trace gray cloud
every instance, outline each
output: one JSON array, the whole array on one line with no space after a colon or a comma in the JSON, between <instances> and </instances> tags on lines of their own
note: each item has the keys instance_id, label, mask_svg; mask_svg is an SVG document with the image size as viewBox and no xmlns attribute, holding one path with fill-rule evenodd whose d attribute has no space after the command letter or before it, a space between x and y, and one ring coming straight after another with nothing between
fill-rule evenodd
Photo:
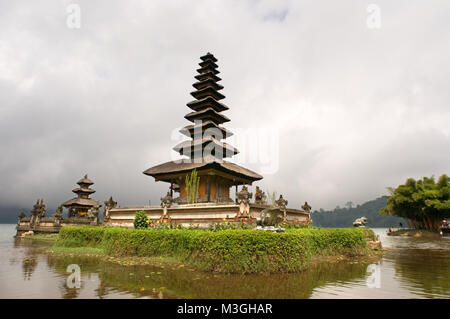
<instances>
[{"instance_id":1,"label":"gray cloud","mask_svg":"<svg viewBox=\"0 0 450 319\"><path fill-rule=\"evenodd\" d=\"M44 197L52 207L70 198L73 185L86 171L95 182L95 198L103 200L112 194L122 205L156 203L168 186L143 175L142 170L170 159L170 149L177 143L171 139L172 130L187 123L183 116L190 111L186 106L200 55L210 51L216 54L229 110L226 114L232 121L228 127L278 128L280 137L280 164L277 173L267 175L259 184L264 188L282 193L294 208L306 200L315 208L332 208L349 200L359 203L385 193L385 187L399 184L407 178L449 173L450 142L449 73L450 4L445 1L377 1L381 11L381 29L367 29L367 3L356 1L337 2L297 1L150 1L80 1L82 23L80 30L66 27L66 6L72 1L15 1L0 3L0 175L0 204L30 206L36 197ZM258 171L258 165L249 163L248 168Z\"/></svg>"}]
</instances>

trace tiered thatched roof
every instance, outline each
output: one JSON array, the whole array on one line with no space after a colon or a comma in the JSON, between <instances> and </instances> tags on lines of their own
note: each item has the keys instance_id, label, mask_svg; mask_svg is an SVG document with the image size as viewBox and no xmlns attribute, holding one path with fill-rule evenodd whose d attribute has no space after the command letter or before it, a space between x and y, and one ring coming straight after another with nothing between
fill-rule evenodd
<instances>
[{"instance_id":1,"label":"tiered thatched roof","mask_svg":"<svg viewBox=\"0 0 450 319\"><path fill-rule=\"evenodd\" d=\"M76 193L78 196L67 201L62 204L66 208L72 207L76 208L77 207L83 207L88 208L92 207L98 203L93 199L89 198L89 194L97 192L89 187L94 184L88 177L86 174L82 179L77 182L80 187L73 189L72 192Z\"/></svg>"},{"instance_id":2,"label":"tiered thatched roof","mask_svg":"<svg viewBox=\"0 0 450 319\"><path fill-rule=\"evenodd\" d=\"M222 141L233 134L221 125L231 120L221 113L229 109L226 105L220 102L226 97L220 91L224 87L216 82L222 81L216 74L219 74L217 60L210 52L201 57L200 68L196 70L199 74L194 77L198 80L192 85L196 90L190 93L195 99L186 105L193 110L184 117L194 124L186 126L179 131L191 139L180 143L173 148L177 152L188 157L191 162L169 162L147 169L144 174L152 176L156 179L173 183L177 181L176 176L188 173L194 169L201 170L213 169L237 184L246 184L263 178L262 176L252 171L233 163L222 160L240 153L237 149Z\"/></svg>"},{"instance_id":3,"label":"tiered thatched roof","mask_svg":"<svg viewBox=\"0 0 450 319\"><path fill-rule=\"evenodd\" d=\"M228 110L227 106L219 101L226 97L219 91L224 87L216 82L222 80L216 75L220 73L218 70L217 59L210 53L208 53L201 57L200 68L196 71L200 74L196 76L198 81L192 85L196 90L190 93L196 100L187 103L187 106L193 110L184 117L195 124L183 128L180 132L190 137L193 140L183 142L175 146L174 150L191 158L198 157L198 153L193 152L200 150L200 157L204 156L203 155L206 148L207 154L215 157L219 160L230 157L240 152L237 149L220 140L228 138L232 133L220 125L231 120L220 112Z\"/></svg>"}]
</instances>

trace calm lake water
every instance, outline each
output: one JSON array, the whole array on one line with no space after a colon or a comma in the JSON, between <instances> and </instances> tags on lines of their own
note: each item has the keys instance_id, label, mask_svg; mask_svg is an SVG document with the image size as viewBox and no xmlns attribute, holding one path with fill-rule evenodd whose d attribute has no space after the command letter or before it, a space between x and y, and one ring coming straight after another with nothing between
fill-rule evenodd
<instances>
[{"instance_id":1,"label":"calm lake water","mask_svg":"<svg viewBox=\"0 0 450 319\"><path fill-rule=\"evenodd\" d=\"M158 266L121 266L91 258L69 257L56 257L42 253L41 250L49 245L45 242L22 239L14 239L15 225L4 225L0 226L0 298L353 298L450 298L450 237L432 240L418 238L396 237L386 237L384 228L374 230L380 235L384 247L389 249L380 260L373 264L363 260L317 265L301 273L277 275L220 275L195 271L187 267L177 268ZM68 274L67 267L72 264L80 265L81 272L81 288L68 288L67 283Z\"/></svg>"}]
</instances>

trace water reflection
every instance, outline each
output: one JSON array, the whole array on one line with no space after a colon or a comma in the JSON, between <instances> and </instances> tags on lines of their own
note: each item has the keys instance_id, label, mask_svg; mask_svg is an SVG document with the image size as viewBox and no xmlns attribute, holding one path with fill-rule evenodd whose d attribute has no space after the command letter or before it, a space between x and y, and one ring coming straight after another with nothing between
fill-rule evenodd
<instances>
[{"instance_id":1,"label":"water reflection","mask_svg":"<svg viewBox=\"0 0 450 319\"><path fill-rule=\"evenodd\" d=\"M383 259L390 261L394 268L397 277L403 287L418 297L433 298L446 298L450 297L450 242L449 238L438 239L406 238L390 238L386 241L390 247L390 249Z\"/></svg>"},{"instance_id":2,"label":"water reflection","mask_svg":"<svg viewBox=\"0 0 450 319\"><path fill-rule=\"evenodd\" d=\"M415 238L386 237L380 232L384 246L389 249L380 261L370 268L376 270L381 277L380 288L371 288L367 285L369 273L367 260L362 259L351 262L339 262L315 265L303 272L294 274L248 275L223 275L196 271L186 266L149 265L141 266L123 266L100 260L93 257L55 256L42 253L42 249L47 247L50 243L27 240L12 240L12 237L0 237L0 298L448 298L450 294L450 285L448 281L450 273L450 240L427 240ZM81 288L69 288L66 281L69 275L66 267L71 264L78 264L81 269Z\"/></svg>"},{"instance_id":3,"label":"water reflection","mask_svg":"<svg viewBox=\"0 0 450 319\"><path fill-rule=\"evenodd\" d=\"M25 280L30 280L33 273L37 265L37 259L33 257L29 258L24 258L22 262L22 266Z\"/></svg>"},{"instance_id":4,"label":"water reflection","mask_svg":"<svg viewBox=\"0 0 450 319\"><path fill-rule=\"evenodd\" d=\"M394 237L386 236L384 230L375 230L380 236L384 246L388 249L379 265L380 277L380 288L371 288L364 285L338 285L331 283L315 290L312 298L426 298L450 298L450 285L448 281L450 277L450 238L434 238L430 239L409 237Z\"/></svg>"},{"instance_id":5,"label":"water reflection","mask_svg":"<svg viewBox=\"0 0 450 319\"><path fill-rule=\"evenodd\" d=\"M82 273L86 275L97 274L99 279L98 288L94 290L98 297L102 298L108 293L109 289L132 293L135 297L164 298L309 298L314 288L329 282L339 282L343 283L356 280L365 280L368 263L364 262L324 264L317 265L307 271L295 274L247 275L222 275L195 271L187 267L149 266L132 266L126 267L99 260L95 258L83 257L59 257L51 256L52 261L57 272L64 273L67 266L71 264L77 264L82 265Z\"/></svg>"}]
</instances>

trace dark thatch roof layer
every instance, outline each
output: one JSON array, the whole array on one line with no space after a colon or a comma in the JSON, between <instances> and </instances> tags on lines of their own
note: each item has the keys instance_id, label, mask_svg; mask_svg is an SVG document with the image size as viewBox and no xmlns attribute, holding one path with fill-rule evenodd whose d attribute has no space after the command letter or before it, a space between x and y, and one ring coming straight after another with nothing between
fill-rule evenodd
<instances>
[{"instance_id":1,"label":"dark thatch roof layer","mask_svg":"<svg viewBox=\"0 0 450 319\"><path fill-rule=\"evenodd\" d=\"M195 148L201 146L202 153L206 146L210 151L214 151L219 148L222 152L223 158L235 155L240 152L235 148L226 143L218 141L218 140L211 136L201 139L184 141L175 146L173 149L183 155L190 155L195 152Z\"/></svg>"},{"instance_id":2,"label":"dark thatch roof layer","mask_svg":"<svg viewBox=\"0 0 450 319\"><path fill-rule=\"evenodd\" d=\"M210 78L209 78L202 81L196 82L193 85L193 87L199 90L209 86L216 90L222 90L224 87L216 82L214 79Z\"/></svg>"},{"instance_id":3,"label":"dark thatch roof layer","mask_svg":"<svg viewBox=\"0 0 450 319\"><path fill-rule=\"evenodd\" d=\"M87 174L86 176L78 181L77 184L93 185L94 183L93 181L88 178L87 179Z\"/></svg>"},{"instance_id":4,"label":"dark thatch roof layer","mask_svg":"<svg viewBox=\"0 0 450 319\"><path fill-rule=\"evenodd\" d=\"M218 68L218 65L211 60L206 60L199 63L199 64L202 68L206 68L207 67L213 69Z\"/></svg>"},{"instance_id":5,"label":"dark thatch roof layer","mask_svg":"<svg viewBox=\"0 0 450 319\"><path fill-rule=\"evenodd\" d=\"M210 120L217 124L221 124L230 121L230 119L223 115L217 112L213 109L211 107L207 107L206 109L196 112L192 112L185 115L185 118L192 122L195 122L195 120Z\"/></svg>"},{"instance_id":6,"label":"dark thatch roof layer","mask_svg":"<svg viewBox=\"0 0 450 319\"><path fill-rule=\"evenodd\" d=\"M194 134L197 133L196 130L202 133L202 137L204 136L208 136L208 134L220 133L219 132L215 130L219 130L221 133L223 138L225 138L229 137L233 135L233 133L224 127L218 125L211 121L202 121L201 124L197 125L189 125L181 129L180 132L181 133L189 137L194 138ZM218 135L214 137L218 138ZM208 130L210 131L205 131Z\"/></svg>"},{"instance_id":7,"label":"dark thatch roof layer","mask_svg":"<svg viewBox=\"0 0 450 319\"><path fill-rule=\"evenodd\" d=\"M97 192L93 189L89 188L76 188L71 191L75 193L79 193L83 194L81 193L91 194Z\"/></svg>"},{"instance_id":8,"label":"dark thatch roof layer","mask_svg":"<svg viewBox=\"0 0 450 319\"><path fill-rule=\"evenodd\" d=\"M200 59L204 61L209 60L214 61L212 62L217 62L218 60L209 52L203 56L200 57Z\"/></svg>"},{"instance_id":9,"label":"dark thatch roof layer","mask_svg":"<svg viewBox=\"0 0 450 319\"><path fill-rule=\"evenodd\" d=\"M234 163L224 161L220 162L214 161L212 162L204 161L200 163L194 163L194 161L186 162L181 161L179 162L170 161L150 168L143 172L145 174L154 177L165 174L176 173L188 172L194 169L200 170L201 169L206 169L213 168L224 171L232 175L238 176L252 181L256 181L262 179L262 176L250 170L238 165Z\"/></svg>"},{"instance_id":10,"label":"dark thatch roof layer","mask_svg":"<svg viewBox=\"0 0 450 319\"><path fill-rule=\"evenodd\" d=\"M82 198L77 197L67 201L62 204L64 207L79 206L91 207L97 204L97 201L93 200L95 199L86 198L88 199Z\"/></svg>"},{"instance_id":11,"label":"dark thatch roof layer","mask_svg":"<svg viewBox=\"0 0 450 319\"><path fill-rule=\"evenodd\" d=\"M199 90L194 91L190 93L194 98L198 99L202 99L208 97L212 97L216 100L221 100L225 98L225 96L219 92L214 88L210 86L208 86L204 88Z\"/></svg>"},{"instance_id":12,"label":"dark thatch roof layer","mask_svg":"<svg viewBox=\"0 0 450 319\"><path fill-rule=\"evenodd\" d=\"M199 100L195 100L188 103L187 104L188 107L195 111L199 111L208 107L212 107L215 111L220 112L224 111L229 109L226 105L217 101L213 98L213 97L209 96L207 97Z\"/></svg>"},{"instance_id":13,"label":"dark thatch roof layer","mask_svg":"<svg viewBox=\"0 0 450 319\"><path fill-rule=\"evenodd\" d=\"M203 81L207 79L211 79L215 81L216 82L223 80L212 72L207 72L205 73L199 74L193 77L199 81Z\"/></svg>"},{"instance_id":14,"label":"dark thatch roof layer","mask_svg":"<svg viewBox=\"0 0 450 319\"><path fill-rule=\"evenodd\" d=\"M213 73L215 75L219 74L221 72L217 70L208 66L207 67L203 67L196 70L197 72L201 74L206 73Z\"/></svg>"}]
</instances>

